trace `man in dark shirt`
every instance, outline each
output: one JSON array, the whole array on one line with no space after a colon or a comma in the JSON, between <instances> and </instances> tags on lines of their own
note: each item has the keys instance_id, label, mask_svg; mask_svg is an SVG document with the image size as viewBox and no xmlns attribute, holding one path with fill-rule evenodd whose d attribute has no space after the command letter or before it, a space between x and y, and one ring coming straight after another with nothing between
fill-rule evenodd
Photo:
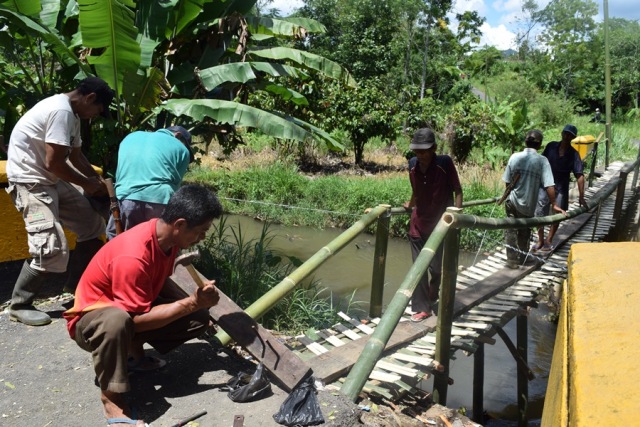
<instances>
[{"instance_id":1,"label":"man in dark shirt","mask_svg":"<svg viewBox=\"0 0 640 427\"><path fill-rule=\"evenodd\" d=\"M409 161L409 173L412 190L411 200L404 204L405 209L409 210L415 207L411 215L409 237L414 262L448 206L454 206L454 193L456 207L461 208L463 195L457 171L451 158L445 155L436 155L437 145L433 131L428 128L422 128L416 132L409 147L417 155ZM412 309L415 313L411 319L417 322L430 317L432 313L431 304L437 300L442 272L442 244L436 252L429 267L429 273L432 279L428 281L426 272L422 277L412 296Z\"/></svg>"},{"instance_id":2,"label":"man in dark shirt","mask_svg":"<svg viewBox=\"0 0 640 427\"><path fill-rule=\"evenodd\" d=\"M579 154L571 145L571 141L577 136L578 130L574 125L568 124L564 128L561 134L562 138L561 141L550 142L545 148L542 154L548 159L551 167L555 183L556 204L564 211L568 210L569 196L570 174L573 173L577 181L577 185L579 193L579 205L586 206L584 195L584 185L583 164ZM558 222L550 226L549 232L546 241L544 237L544 227L538 228L538 243L533 249L538 251L547 252L553 248L552 243L553 238L558 228ZM540 189L536 213L536 217L549 215L550 202L545 189Z\"/></svg>"}]
</instances>

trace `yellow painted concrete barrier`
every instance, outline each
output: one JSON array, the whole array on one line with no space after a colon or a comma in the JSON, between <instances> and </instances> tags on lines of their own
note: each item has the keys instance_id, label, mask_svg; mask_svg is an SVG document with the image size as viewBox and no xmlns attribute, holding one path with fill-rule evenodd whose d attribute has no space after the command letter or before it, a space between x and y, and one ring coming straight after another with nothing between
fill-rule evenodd
<instances>
[{"instance_id":1,"label":"yellow painted concrete barrier","mask_svg":"<svg viewBox=\"0 0 640 427\"><path fill-rule=\"evenodd\" d=\"M640 287L638 283L640 276L640 243L630 242L615 243L593 243L575 244L571 247L568 279L565 283L560 318L543 412L542 423L543 427L622 426L637 425L640 406L640 307Z\"/></svg>"},{"instance_id":2,"label":"yellow painted concrete barrier","mask_svg":"<svg viewBox=\"0 0 640 427\"><path fill-rule=\"evenodd\" d=\"M2 227L0 230L0 262L13 261L25 259L29 258L27 242L27 237L22 216L15 207L9 195L5 190L7 188L6 161L0 161L0 215ZM76 237L74 233L65 230L70 250L75 247ZM100 173L102 173L102 169L94 167Z\"/></svg>"}]
</instances>

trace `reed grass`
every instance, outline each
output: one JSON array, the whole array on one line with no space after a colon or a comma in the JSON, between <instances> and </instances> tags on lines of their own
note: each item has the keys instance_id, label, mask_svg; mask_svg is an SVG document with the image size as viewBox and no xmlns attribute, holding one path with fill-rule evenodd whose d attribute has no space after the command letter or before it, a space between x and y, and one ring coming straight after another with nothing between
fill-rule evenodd
<instances>
[{"instance_id":1,"label":"reed grass","mask_svg":"<svg viewBox=\"0 0 640 427\"><path fill-rule=\"evenodd\" d=\"M242 308L246 308L280 282L302 263L299 259L282 255L270 249L273 238L266 222L259 238L247 239L240 227L229 225L225 215L213 227L209 235L199 246L201 257L194 265L208 278L216 281L216 285L232 300ZM315 281L309 281L294 290L271 309L260 321L266 327L290 335L296 335L308 329L325 328L339 321L338 311L348 312L357 309L358 304L353 301L353 295L346 297L334 295L326 289L318 287Z\"/></svg>"}]
</instances>

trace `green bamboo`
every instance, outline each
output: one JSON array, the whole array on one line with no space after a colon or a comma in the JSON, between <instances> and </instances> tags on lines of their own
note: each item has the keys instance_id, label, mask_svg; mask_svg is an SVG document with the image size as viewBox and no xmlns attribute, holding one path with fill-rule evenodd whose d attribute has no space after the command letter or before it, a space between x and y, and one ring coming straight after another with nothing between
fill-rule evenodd
<instances>
[{"instance_id":1,"label":"green bamboo","mask_svg":"<svg viewBox=\"0 0 640 427\"><path fill-rule=\"evenodd\" d=\"M386 213L389 209L388 205L379 205L364 215L348 229L318 251L299 267L277 285L271 289L247 308L245 312L254 319L258 319L266 313L284 297L293 290L306 278L326 261L340 251L382 215ZM222 330L215 335L222 345L226 345L231 341L231 337Z\"/></svg>"},{"instance_id":2,"label":"green bamboo","mask_svg":"<svg viewBox=\"0 0 640 427\"><path fill-rule=\"evenodd\" d=\"M616 178L611 180L608 184L593 197L588 200L587 207L579 207L572 210L568 211L566 216L560 213L543 217L521 218L488 218L451 212L444 213L444 217L451 223L451 227L458 228L466 228L487 229L491 230L532 227L543 226L573 218L595 207L604 200L617 189L620 178Z\"/></svg>"},{"instance_id":3,"label":"green bamboo","mask_svg":"<svg viewBox=\"0 0 640 427\"><path fill-rule=\"evenodd\" d=\"M420 279L428 267L438 247L442 244L451 225L443 218L438 223L398 289L390 303L387 307L378 325L368 340L360 356L350 371L341 388L341 393L355 402L391 336L404 312Z\"/></svg>"},{"instance_id":4,"label":"green bamboo","mask_svg":"<svg viewBox=\"0 0 640 427\"><path fill-rule=\"evenodd\" d=\"M373 265L371 291L370 300L369 315L373 318L381 316L383 299L386 264L388 242L390 219L390 212L387 211L377 219L374 260ZM384 206L391 208L390 204Z\"/></svg>"},{"instance_id":5,"label":"green bamboo","mask_svg":"<svg viewBox=\"0 0 640 427\"><path fill-rule=\"evenodd\" d=\"M469 201L464 201L462 205L463 208L468 207L495 203L502 197L493 197L493 198L473 200ZM390 209L391 215L400 215L412 212L407 210L403 207L395 207Z\"/></svg>"},{"instance_id":6,"label":"green bamboo","mask_svg":"<svg viewBox=\"0 0 640 427\"><path fill-rule=\"evenodd\" d=\"M442 274L442 280L439 293L438 317L437 322L435 359L442 365L444 369L434 373L433 400L436 403L446 406L448 383L450 368L451 336L454 309L459 250L460 229L451 229L445 238L444 243ZM453 213L459 213L462 209L452 208L448 208L446 212Z\"/></svg>"}]
</instances>

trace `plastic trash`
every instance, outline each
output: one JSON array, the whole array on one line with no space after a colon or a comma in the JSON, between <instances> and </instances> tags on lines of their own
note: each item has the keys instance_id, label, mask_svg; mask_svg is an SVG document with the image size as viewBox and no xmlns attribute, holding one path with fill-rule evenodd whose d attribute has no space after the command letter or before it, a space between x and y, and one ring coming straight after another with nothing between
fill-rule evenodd
<instances>
[{"instance_id":1,"label":"plastic trash","mask_svg":"<svg viewBox=\"0 0 640 427\"><path fill-rule=\"evenodd\" d=\"M309 426L321 424L325 423L317 397L317 391L314 382L314 377L310 376L295 387L282 404L278 412L273 415L274 420L279 424L287 426Z\"/></svg>"},{"instance_id":2,"label":"plastic trash","mask_svg":"<svg viewBox=\"0 0 640 427\"><path fill-rule=\"evenodd\" d=\"M271 384L268 378L263 364L261 362L252 375L241 371L237 376L228 381L227 385L228 393L228 397L235 402L248 402L257 400L272 395Z\"/></svg>"}]
</instances>

